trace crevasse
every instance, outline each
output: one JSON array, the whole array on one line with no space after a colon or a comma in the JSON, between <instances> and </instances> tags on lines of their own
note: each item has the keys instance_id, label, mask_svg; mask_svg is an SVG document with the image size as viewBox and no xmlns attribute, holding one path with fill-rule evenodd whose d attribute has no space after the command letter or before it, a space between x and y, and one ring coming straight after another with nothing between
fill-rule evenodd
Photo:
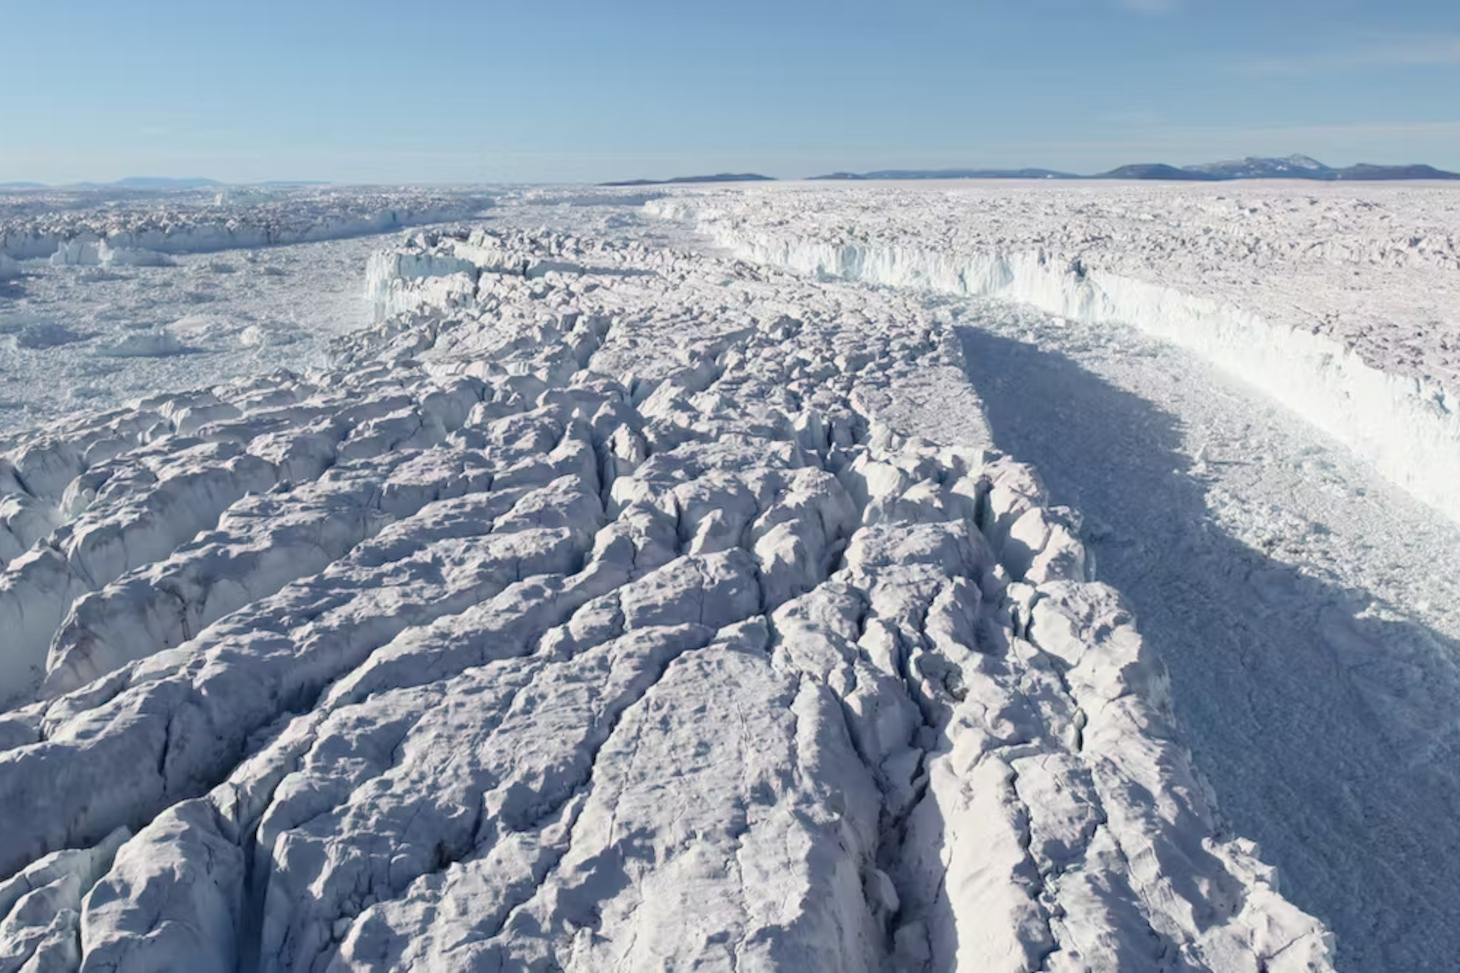
<instances>
[{"instance_id":1,"label":"crevasse","mask_svg":"<svg viewBox=\"0 0 1460 973\"><path fill-rule=\"evenodd\" d=\"M1354 351L1326 337L1269 323L1260 315L1228 303L1185 293L1161 284L1110 273L1041 251L964 253L933 251L895 244L827 242L788 238L732 224L720 214L680 198L647 202L646 211L662 218L695 220L700 231L743 259L800 273L898 287L912 287L1027 304L1049 313L1089 322L1124 323L1186 349L1260 391L1353 450L1404 491L1460 523L1460 418L1450 407L1451 395L1438 381L1401 376L1370 366Z\"/></svg>"}]
</instances>

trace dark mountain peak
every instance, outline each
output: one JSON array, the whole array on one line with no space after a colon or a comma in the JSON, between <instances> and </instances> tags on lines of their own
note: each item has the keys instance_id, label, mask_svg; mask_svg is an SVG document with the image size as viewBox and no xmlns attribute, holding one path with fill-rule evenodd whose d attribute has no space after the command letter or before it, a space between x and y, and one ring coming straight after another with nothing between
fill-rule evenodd
<instances>
[{"instance_id":1,"label":"dark mountain peak","mask_svg":"<svg viewBox=\"0 0 1460 973\"><path fill-rule=\"evenodd\" d=\"M1240 160L1233 160L1187 166L1188 171L1200 172L1224 179L1251 179L1258 178L1281 179L1290 178L1327 180L1334 178L1334 170L1311 157L1300 155L1293 155L1284 158L1251 156Z\"/></svg>"},{"instance_id":2,"label":"dark mountain peak","mask_svg":"<svg viewBox=\"0 0 1460 973\"><path fill-rule=\"evenodd\" d=\"M1197 169L1185 169L1161 163L1147 163L1122 166L1102 174L1096 178L1113 179L1188 181L1215 181L1225 177Z\"/></svg>"},{"instance_id":3,"label":"dark mountain peak","mask_svg":"<svg viewBox=\"0 0 1460 973\"><path fill-rule=\"evenodd\" d=\"M1335 178L1340 180L1359 181L1402 180L1460 180L1460 173L1449 172L1422 164L1400 165L1378 165L1367 163L1361 163L1336 171Z\"/></svg>"}]
</instances>

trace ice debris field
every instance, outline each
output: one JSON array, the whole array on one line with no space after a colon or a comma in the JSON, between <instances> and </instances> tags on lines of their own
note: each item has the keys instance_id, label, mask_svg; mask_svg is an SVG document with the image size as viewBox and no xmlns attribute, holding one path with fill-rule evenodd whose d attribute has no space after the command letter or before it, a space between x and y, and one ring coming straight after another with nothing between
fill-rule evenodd
<instances>
[{"instance_id":1,"label":"ice debris field","mask_svg":"<svg viewBox=\"0 0 1460 973\"><path fill-rule=\"evenodd\" d=\"M1460 528L1460 426L1452 411L1460 288L1460 194L1424 186L1081 186L959 184L603 190L273 194L132 200L0 199L0 326L5 335L0 477L0 970L574 970L1367 971L1451 969L1460 949Z\"/></svg>"}]
</instances>

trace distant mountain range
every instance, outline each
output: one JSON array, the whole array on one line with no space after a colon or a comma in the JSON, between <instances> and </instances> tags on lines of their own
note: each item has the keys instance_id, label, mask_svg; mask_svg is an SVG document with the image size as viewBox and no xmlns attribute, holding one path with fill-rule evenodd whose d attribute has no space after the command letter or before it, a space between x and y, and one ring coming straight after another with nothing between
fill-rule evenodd
<instances>
[{"instance_id":1,"label":"distant mountain range","mask_svg":"<svg viewBox=\"0 0 1460 973\"><path fill-rule=\"evenodd\" d=\"M160 192L217 187L223 187L223 183L214 180L198 177L186 177L182 178L138 176L120 179L110 182L93 182L89 181L54 186L37 183L19 184L23 188L47 188L72 190L125 189Z\"/></svg>"},{"instance_id":2,"label":"distant mountain range","mask_svg":"<svg viewBox=\"0 0 1460 973\"><path fill-rule=\"evenodd\" d=\"M1103 179L1189 181L1225 181L1245 179L1297 179L1321 181L1444 180L1460 180L1460 173L1443 171L1427 165L1376 165L1363 163L1345 168L1333 168L1304 155L1295 155L1284 158L1253 157L1237 160L1178 167L1157 163L1125 165L1090 177L1044 169L932 170L883 170L859 174L844 172L810 178L821 180L1017 179Z\"/></svg>"},{"instance_id":3,"label":"distant mountain range","mask_svg":"<svg viewBox=\"0 0 1460 973\"><path fill-rule=\"evenodd\" d=\"M712 175L687 176L656 180L640 179L599 183L604 187L632 187L657 185L735 182L758 182L775 181L775 177L751 173L721 173Z\"/></svg>"},{"instance_id":4,"label":"distant mountain range","mask_svg":"<svg viewBox=\"0 0 1460 973\"><path fill-rule=\"evenodd\" d=\"M1460 180L1460 173L1444 171L1425 164L1379 165L1364 163L1336 169L1303 154L1284 157L1255 157L1180 167L1158 163L1131 164L1092 176L1041 168L995 169L888 169L860 173L843 171L807 178L817 181L888 181L1002 179L1047 180L1106 179L1117 180L1208 182L1259 179L1287 179L1338 182L1344 181ZM21 181L0 183L0 190L79 189L125 189L160 192L221 187L229 184L206 178L130 177L107 183L81 183L54 187L39 182ZM719 173L659 179L637 179L599 183L604 187L637 187L684 184L771 182L777 178L755 173ZM328 181L276 180L255 184L274 187L330 185Z\"/></svg>"},{"instance_id":5,"label":"distant mountain range","mask_svg":"<svg viewBox=\"0 0 1460 973\"><path fill-rule=\"evenodd\" d=\"M124 188L151 190L163 190L220 187L223 183L208 178L194 177L177 178L140 176L120 179L109 185Z\"/></svg>"},{"instance_id":6,"label":"distant mountain range","mask_svg":"<svg viewBox=\"0 0 1460 973\"><path fill-rule=\"evenodd\" d=\"M1284 158L1258 157L1180 167L1159 163L1132 164L1094 175L1083 175L1041 168L995 169L887 169L859 173L846 171L808 177L812 181L897 181L998 179L1052 180L1104 179L1121 180L1207 182L1253 179L1295 179L1321 181L1447 180L1460 180L1460 173L1443 171L1427 165L1378 165L1363 163L1345 168L1333 168L1305 155L1292 155ZM659 180L641 179L600 183L606 187L635 187L677 184L774 181L773 176L722 173Z\"/></svg>"},{"instance_id":7,"label":"distant mountain range","mask_svg":"<svg viewBox=\"0 0 1460 973\"><path fill-rule=\"evenodd\" d=\"M1213 181L1228 178L1190 168L1181 168L1158 163L1154 164L1137 164L1122 166L1092 178L1132 180L1189 181Z\"/></svg>"},{"instance_id":8,"label":"distant mountain range","mask_svg":"<svg viewBox=\"0 0 1460 973\"><path fill-rule=\"evenodd\" d=\"M73 190L100 189L126 189L163 192L193 189L222 188L231 184L203 177L185 177L181 178L140 176L128 177L107 183L87 182L59 185L28 181L0 182L0 190L68 189ZM270 187L290 187L330 185L329 181L306 180L272 180L250 185Z\"/></svg>"},{"instance_id":9,"label":"distant mountain range","mask_svg":"<svg viewBox=\"0 0 1460 973\"><path fill-rule=\"evenodd\" d=\"M1289 178L1326 180L1335 178L1338 171L1310 157L1302 155L1294 155L1284 158L1250 157L1245 159L1196 165L1185 167L1188 171L1210 175L1216 178Z\"/></svg>"}]
</instances>

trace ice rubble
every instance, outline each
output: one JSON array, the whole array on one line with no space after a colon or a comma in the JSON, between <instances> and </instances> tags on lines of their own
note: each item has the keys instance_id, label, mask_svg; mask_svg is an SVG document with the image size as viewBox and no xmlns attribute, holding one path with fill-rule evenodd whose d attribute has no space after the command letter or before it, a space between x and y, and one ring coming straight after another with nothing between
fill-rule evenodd
<instances>
[{"instance_id":1,"label":"ice rubble","mask_svg":"<svg viewBox=\"0 0 1460 973\"><path fill-rule=\"evenodd\" d=\"M514 259L475 264L473 287L341 342L338 370L156 398L39 432L0 461L0 627L12 710L0 719L0 876L0 964L52 969L844 968L1328 970L1326 930L1283 900L1250 843L1223 833L1171 713L1163 673L1115 592L1096 582L1072 512L1048 506L1034 470L989 450L949 323L890 293L825 294L795 278L677 252L544 235L428 237L384 260L386 293L431 290L421 268L448 267L472 247ZM961 436L937 444L897 431L921 388L943 382L929 408L973 416Z\"/></svg>"},{"instance_id":2,"label":"ice rubble","mask_svg":"<svg viewBox=\"0 0 1460 973\"><path fill-rule=\"evenodd\" d=\"M359 270L380 240L330 238L471 215L493 201L485 192L361 189L268 191L221 210L200 193L47 193L51 209L34 207L29 196L0 198L0 253L7 245L37 259L20 262L4 256L4 267L27 271L21 281L0 281L0 370L11 380L0 393L0 435L81 409L118 405L137 395L232 379L278 367L313 367L322 364L330 337L369 322L368 306L358 299ZM201 309L214 313L221 326L206 333L184 333L179 319L192 317ZM267 245L210 258L191 252L259 242ZM63 342L60 329L49 335L29 327L31 319L43 319L79 338Z\"/></svg>"},{"instance_id":3,"label":"ice rubble","mask_svg":"<svg viewBox=\"0 0 1460 973\"><path fill-rule=\"evenodd\" d=\"M0 282L0 370L8 379L0 393L0 449L8 448L7 438L19 431L87 409L118 407L141 395L227 381L285 367L298 370L325 365L330 339L370 322L370 306L360 296L360 274L372 252L391 240L377 237L228 253L220 256L177 255L174 267L55 268L38 261L27 263L25 279L12 286ZM108 354L117 351L153 351L147 356Z\"/></svg>"},{"instance_id":4,"label":"ice rubble","mask_svg":"<svg viewBox=\"0 0 1460 973\"><path fill-rule=\"evenodd\" d=\"M871 192L859 203L828 206L823 193L771 193L659 199L645 204L650 214L694 221L718 243L747 259L810 274L1016 301L1071 319L1128 323L1189 350L1258 388L1371 462L1383 477L1460 522L1460 414L1452 408L1460 376L1450 359L1449 326L1425 315L1445 316L1444 295L1460 293L1460 242L1452 235L1412 233L1407 247L1325 241L1323 255L1282 253L1269 243L1252 269L1312 287L1298 312L1322 319L1322 326L1296 319L1270 320L1250 308L1283 308L1286 302L1244 287L1199 264L1191 291L1169 284L1191 270L1178 262L1184 241L1165 220L1134 240L1094 232L1082 224L1080 207L1065 211L1070 223L1062 237L1039 224L939 241L948 214L968 216L945 193ZM1377 329L1363 317L1371 309L1347 307L1335 294L1352 287L1344 277L1365 260L1366 285L1383 291L1382 267L1410 272L1394 285L1409 284L1424 293L1384 308L1383 314L1421 315L1430 344L1419 356L1395 355L1395 340L1408 341L1407 321L1381 320ZM1230 256L1210 225L1204 235L1207 261Z\"/></svg>"}]
</instances>

